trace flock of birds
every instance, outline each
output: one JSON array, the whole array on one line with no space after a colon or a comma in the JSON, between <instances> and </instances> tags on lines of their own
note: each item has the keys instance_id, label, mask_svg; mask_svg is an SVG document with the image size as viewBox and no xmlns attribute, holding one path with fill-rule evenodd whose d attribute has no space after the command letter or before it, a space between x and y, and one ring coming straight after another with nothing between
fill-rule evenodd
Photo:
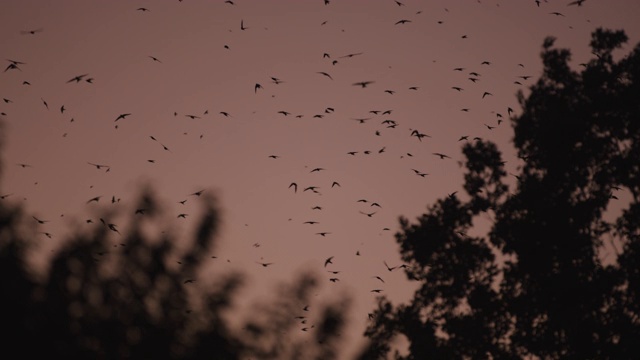
<instances>
[{"instance_id":1,"label":"flock of birds","mask_svg":"<svg viewBox=\"0 0 640 360\"><path fill-rule=\"evenodd\" d=\"M434 139L435 134L417 128L416 121L407 127L395 114L403 112L400 108L383 108L380 102L374 108L362 109L361 116L339 115L338 106L327 106L321 111L310 114L300 113L287 109L278 110L268 116L299 121L340 117L349 122L363 126L362 136L382 139L390 133L402 142L410 142L413 149ZM48 103L49 94L31 93L17 87L29 87L38 82L31 67L36 60L7 56L0 87L2 101L1 116L9 124L21 120L14 117L15 107L29 103L27 97L38 99L44 112L55 111L64 116L71 116L65 104ZM378 90L381 94L397 97L402 90L386 86L384 79L363 78L343 84L333 70L346 63L357 67L357 60L368 57L368 49L333 56L331 51L319 50L317 60L325 62L324 69L309 67L307 72L316 76L318 82L323 81L337 86L350 85L353 91ZM482 70L492 68L499 59L486 59L475 64L461 60L462 66L452 64L449 69L456 82L463 81L468 85L452 83L447 90L454 96L459 93L473 92L478 102L493 100L499 92L483 86L488 81ZM373 148L347 150L342 155L346 158L381 155L390 152L396 158L408 160L417 159L414 163L426 164L430 161L453 161L455 156L447 151L429 151L422 147L419 152L400 150L396 143ZM454 142L458 150L464 142L490 139L494 131L516 114L510 105L498 105L491 112L492 119L485 114L477 116L489 120L481 121L476 129L466 127L465 133L457 134ZM431 18L415 7L415 1L389 0L388 27L408 27ZM299 180L288 181L281 186L293 196L304 194L323 195L330 191L349 191L347 182L340 179L332 179L324 186ZM357 213L366 219L371 218L376 229L391 234L391 228L374 222L383 210L382 200L356 197ZM513 102L515 90L525 90L529 80L535 77L522 63L514 63L509 71L513 73L507 81L512 87L501 99ZM270 87L288 87L295 79L271 75L267 80L258 80L247 86L248 95L259 96ZM104 80L90 72L79 72L65 77L61 84L71 86L80 84L99 87ZM145 116L133 111L115 111L109 121L115 131L120 131L127 123ZM340 258L335 254L325 258L321 264L329 283L340 282L343 271L333 268ZM313 235L323 238L332 237L336 231L318 228L319 221L313 218L301 220L292 218L287 219L309 227ZM176 119L203 121L215 114L208 110L187 112L174 111L166 116ZM120 196L95 193L84 200L86 206L105 203L121 204ZM261 30L259 25L238 17L236 28L227 30L230 35ZM87 218L84 223L105 227L119 236L121 228L114 222L101 218ZM86 159L84 165L108 173L114 172L121 165ZM427 179L441 167L437 162L430 171L406 165L407 173L423 179ZM178 154L180 150L170 147L157 135L147 135L147 139L158 145L158 152ZM42 228L41 234L48 238L55 238L53 231L47 228L53 220L33 216L34 224ZM368 291L375 294L383 293L388 282L379 274L371 272L370 277L377 284ZM143 54L149 66L171 66L168 59L155 55ZM206 190L202 189L194 192L185 192L184 196L174 200L178 207L185 206L190 199L200 197ZM0 195L0 201L14 196L26 200L29 196L24 188L15 188ZM389 266L385 258L379 260L380 270L390 273L406 268L407 264ZM5 164L5 171L13 172L12 165L23 169L32 168L34 164L8 160ZM318 196L304 205L314 213L323 213L325 205L317 203ZM129 10L143 16L154 16L154 7L133 7ZM217 113L222 118L235 120L247 116L220 109ZM259 155L268 161L283 161L286 156L278 152ZM19 31L24 36L42 36L45 32L45 27ZM304 169L308 176L328 172L322 165ZM415 84L405 86L407 92L418 93L429 85ZM261 257L251 261L264 268L271 268L275 261L266 261ZM552 5L546 1L531 1L532 11ZM314 325L308 325L308 316L298 316L303 325L301 331L308 331ZM332 0L318 0L321 6L329 8L340 2ZM225 6L244 7L243 1L223 1ZM566 2L569 7L584 7L586 0ZM188 211L178 210L174 216L178 219L188 219ZM133 210L136 216L144 216L148 209L138 208ZM232 45L224 42L222 51L233 52ZM147 158L145 162L159 166L158 158ZM462 33L455 36L469 42L470 34ZM546 15L565 17L562 12L550 11ZM325 28L332 25L326 19L318 25ZM194 140L206 140L205 133L199 133ZM350 256L364 256L358 248ZM261 247L262 241L253 242L254 249ZM465 106L459 110L468 114L471 109ZM195 283L196 279L185 279L185 284ZM3 48L5 54L13 50L7 46ZM399 191L413 191L401 185ZM444 25L444 20L436 19L437 25ZM456 196L457 190L446 194L451 197ZM188 6L188 1L179 0L182 6ZM402 17L393 19L392 15L401 13ZM74 116L68 122L81 121ZM307 303L301 310L310 311ZM46 32L56 31L56 28L47 28ZM441 14L449 13L449 9L443 9ZM424 82L415 77L414 82ZM303 91L292 87L291 91ZM23 94L14 98L15 93ZM62 136L69 136L67 131Z\"/></svg>"}]
</instances>

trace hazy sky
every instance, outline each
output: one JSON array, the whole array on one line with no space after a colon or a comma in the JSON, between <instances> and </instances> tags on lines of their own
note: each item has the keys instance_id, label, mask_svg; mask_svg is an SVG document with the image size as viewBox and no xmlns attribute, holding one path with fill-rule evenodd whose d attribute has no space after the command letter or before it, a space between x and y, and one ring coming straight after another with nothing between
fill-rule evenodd
<instances>
[{"instance_id":1,"label":"hazy sky","mask_svg":"<svg viewBox=\"0 0 640 360\"><path fill-rule=\"evenodd\" d=\"M513 152L507 108L520 112L515 93L531 85L541 75L540 51L545 36L554 35L557 47L571 47L575 69L590 58L588 44L594 28L624 29L630 38L625 53L640 40L640 6L636 0L620 1L588 0L578 7L567 1L495 1L339 0L261 1L237 0L91 1L4 0L0 14L0 98L0 112L5 114L4 164L0 195L12 194L3 200L23 204L36 217L50 221L40 227L44 255L64 236L70 222L89 229L99 225L97 209L104 207L132 214L139 185L149 181L166 204L169 219L188 230L197 216L197 197L188 195L202 189L218 193L223 213L222 240L209 267L217 274L238 269L251 276L242 302L249 303L272 291L276 282L292 280L297 273L309 270L321 276L318 300L343 295L352 296L352 320L347 338L357 344L377 295L370 290L379 289L395 302L409 298L413 288L401 271L388 271L384 264L401 264L394 238L400 215L413 220L437 199L455 191L465 200L460 136L479 137L497 142L503 152L507 171L516 173L518 161ZM109 172L88 163L109 165ZM324 268L324 261L332 255L333 263ZM411 136L413 129L428 137ZM273 262L266 269L256 262ZM102 196L98 202L86 203L95 196ZM10 60L23 62L12 69ZM441 160L434 152L451 156ZM366 87L353 84L371 80ZM288 186L294 181L298 192ZM130 115L115 121L121 113Z\"/></svg>"}]
</instances>

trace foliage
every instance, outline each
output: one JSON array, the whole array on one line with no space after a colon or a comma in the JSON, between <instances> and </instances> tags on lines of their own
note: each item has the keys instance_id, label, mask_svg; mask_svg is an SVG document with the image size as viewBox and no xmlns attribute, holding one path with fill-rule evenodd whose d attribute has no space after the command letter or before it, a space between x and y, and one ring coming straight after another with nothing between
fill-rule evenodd
<instances>
[{"instance_id":1,"label":"foliage","mask_svg":"<svg viewBox=\"0 0 640 360\"><path fill-rule=\"evenodd\" d=\"M592 34L591 47L595 56L578 71L572 70L570 50L553 48L555 38L544 40L542 55L544 71L527 98L520 92L521 115L511 117L514 133L513 141L521 161L512 190L500 152L492 142L480 140L464 145L463 151L467 161L464 188L469 198L464 202L456 193L439 200L412 224L405 218L399 219L402 229L396 236L402 258L411 266L405 269L408 278L418 280L420 285L409 303L394 306L382 298L365 334L372 342L361 354L361 359L385 358L394 347L394 338L405 338L409 344L408 353L394 353L399 359L456 358L519 359L524 358L631 359L640 354L635 343L640 337L640 177L640 45L616 63L614 53L628 40L624 32L599 29ZM486 235L471 235L475 225L482 218L490 218L490 229ZM621 215L611 220L610 209L622 208Z\"/></svg>"}]
</instances>

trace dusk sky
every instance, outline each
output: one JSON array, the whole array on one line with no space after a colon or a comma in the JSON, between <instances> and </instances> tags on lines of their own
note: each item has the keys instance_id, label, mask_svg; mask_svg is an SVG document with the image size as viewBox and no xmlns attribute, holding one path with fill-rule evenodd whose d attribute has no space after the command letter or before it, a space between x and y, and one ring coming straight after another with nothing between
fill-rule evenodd
<instances>
[{"instance_id":1,"label":"dusk sky","mask_svg":"<svg viewBox=\"0 0 640 360\"><path fill-rule=\"evenodd\" d=\"M640 3L635 0L585 0L579 6L568 1L537 1L298 0L253 0L71 1L4 0L0 14L0 111L4 120L0 196L47 222L38 226L40 251L33 261L38 265L73 230L100 227L99 209L120 210L119 220L133 215L141 185L150 184L164 204L169 222L183 230L192 229L198 214L197 190L216 193L223 214L220 241L201 283L206 284L208 272L243 271L249 278L239 303L249 305L272 294L278 282L291 282L300 272L309 271L319 276L318 303L344 295L352 298L349 327L345 342L353 352L361 342L367 319L381 294L396 302L409 299L414 288L400 269L391 271L385 267L402 265L394 238L400 215L413 221L437 200L454 192L464 200L462 144L477 137L497 142L509 173L516 173L521 162L514 154L509 108L515 117L521 112L515 92L527 90L541 75L540 48L546 36L556 36L556 47L570 47L575 70L592 57L588 45L595 28L623 29L630 38L622 53L626 53L640 41ZM475 233L488 230L480 218ZM119 242L119 234L112 234L114 244Z\"/></svg>"}]
</instances>

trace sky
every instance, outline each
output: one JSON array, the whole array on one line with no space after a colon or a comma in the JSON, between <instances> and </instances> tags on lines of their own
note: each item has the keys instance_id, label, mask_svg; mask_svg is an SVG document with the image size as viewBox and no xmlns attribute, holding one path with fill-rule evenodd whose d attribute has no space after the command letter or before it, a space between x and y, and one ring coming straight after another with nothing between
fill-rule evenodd
<instances>
[{"instance_id":1,"label":"sky","mask_svg":"<svg viewBox=\"0 0 640 360\"><path fill-rule=\"evenodd\" d=\"M630 40L621 53L627 53L640 39L640 7L635 0L586 0L579 6L568 1L519 1L315 0L259 0L63 1L4 0L0 14L0 111L4 120L0 194L7 203L19 204L45 224L38 224L40 252L34 257L34 266L45 263L47 257L72 229L100 226L98 209L117 209L127 216L133 212L141 185L150 184L162 200L171 221L180 229L192 229L198 212L197 190L217 194L222 213L221 239L203 276L237 270L249 276L239 303L247 305L272 295L275 285L308 270L320 278L316 303L347 295L352 300L348 331L344 335L350 354L356 349L378 295L370 290L380 289L394 304L409 299L415 287L401 271L386 268L402 264L394 237L400 215L413 221L438 199L454 192L464 201L462 145L476 137L497 142L509 173L518 172L507 108L520 113L516 91L525 93L541 74L540 51L545 36L557 37L556 46L571 48L574 69L591 57L588 46L591 32L599 27L625 30ZM486 231L486 221L479 219L476 232Z\"/></svg>"}]
</instances>

